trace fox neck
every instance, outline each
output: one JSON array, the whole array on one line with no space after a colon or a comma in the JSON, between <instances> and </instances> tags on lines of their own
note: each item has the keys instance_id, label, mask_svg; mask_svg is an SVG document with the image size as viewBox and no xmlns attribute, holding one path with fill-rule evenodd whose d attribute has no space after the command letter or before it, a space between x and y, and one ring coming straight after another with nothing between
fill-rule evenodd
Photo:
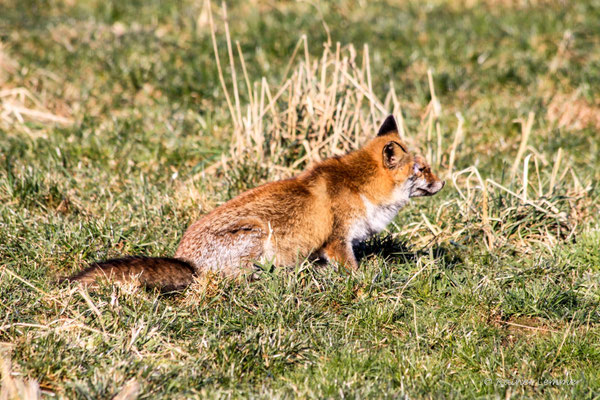
<instances>
[{"instance_id":1,"label":"fox neck","mask_svg":"<svg viewBox=\"0 0 600 400\"><path fill-rule=\"evenodd\" d=\"M348 240L354 244L364 240L372 235L383 231L386 227L395 217L400 209L406 205L409 201L410 188L404 184L394 188L390 196L382 201L378 202L371 200L363 194L360 195L364 208L364 212L350 227L348 234Z\"/></svg>"}]
</instances>

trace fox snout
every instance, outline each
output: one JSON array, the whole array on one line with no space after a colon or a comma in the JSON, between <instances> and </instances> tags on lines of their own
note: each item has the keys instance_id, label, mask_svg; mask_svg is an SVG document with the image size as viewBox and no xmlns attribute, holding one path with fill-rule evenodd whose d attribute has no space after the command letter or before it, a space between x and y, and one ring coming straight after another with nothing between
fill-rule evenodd
<instances>
[{"instance_id":1,"label":"fox snout","mask_svg":"<svg viewBox=\"0 0 600 400\"><path fill-rule=\"evenodd\" d=\"M414 159L413 174L413 182L410 197L415 197L430 196L439 192L445 185L445 181L441 180L433 174L429 165L422 157L418 156Z\"/></svg>"},{"instance_id":2,"label":"fox snout","mask_svg":"<svg viewBox=\"0 0 600 400\"><path fill-rule=\"evenodd\" d=\"M445 181L441 180L438 179L434 177L436 180L431 183L429 183L427 190L430 196L431 195L435 194L438 192L445 186Z\"/></svg>"}]
</instances>

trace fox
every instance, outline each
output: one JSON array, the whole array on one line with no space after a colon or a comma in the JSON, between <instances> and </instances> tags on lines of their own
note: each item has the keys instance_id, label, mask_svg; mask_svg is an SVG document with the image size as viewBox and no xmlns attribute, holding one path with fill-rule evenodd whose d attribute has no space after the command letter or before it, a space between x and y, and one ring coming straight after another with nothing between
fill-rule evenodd
<instances>
[{"instance_id":1,"label":"fox","mask_svg":"<svg viewBox=\"0 0 600 400\"><path fill-rule=\"evenodd\" d=\"M335 156L317 163L292 178L271 182L246 191L221 205L194 222L184 233L173 258L161 257L129 257L93 263L87 268L65 280L91 284L104 277L119 282L136 282L141 285L166 291L181 290L192 284L196 277L209 271L231 277L253 272L266 263L276 266L290 266L302 259L315 257L340 266L351 272L359 267L352 247L384 229L411 198L435 195L445 186L445 182L434 175L425 159L408 151L406 144L401 140L394 115L389 115L382 123L376 135L361 148L341 156Z\"/></svg>"}]
</instances>

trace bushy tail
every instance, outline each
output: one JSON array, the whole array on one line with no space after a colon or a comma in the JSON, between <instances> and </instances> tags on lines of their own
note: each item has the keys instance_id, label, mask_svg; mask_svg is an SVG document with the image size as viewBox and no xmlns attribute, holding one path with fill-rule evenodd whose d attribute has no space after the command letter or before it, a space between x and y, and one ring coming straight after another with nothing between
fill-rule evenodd
<instances>
[{"instance_id":1,"label":"bushy tail","mask_svg":"<svg viewBox=\"0 0 600 400\"><path fill-rule=\"evenodd\" d=\"M149 287L155 287L164 291L177 290L182 289L190 285L193 281L195 274L194 268L188 263L182 260L171 258L131 257L108 260L91 264L89 267L71 277L63 279L63 281L77 281L88 284L94 283L99 278L106 278L110 280L122 282L138 282L142 285Z\"/></svg>"}]
</instances>

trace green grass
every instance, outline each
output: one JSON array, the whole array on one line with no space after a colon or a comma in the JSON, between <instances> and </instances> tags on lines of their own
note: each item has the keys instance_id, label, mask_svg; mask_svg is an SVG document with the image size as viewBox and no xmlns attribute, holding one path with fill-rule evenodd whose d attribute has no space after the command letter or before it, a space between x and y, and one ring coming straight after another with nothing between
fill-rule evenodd
<instances>
[{"instance_id":1,"label":"green grass","mask_svg":"<svg viewBox=\"0 0 600 400\"><path fill-rule=\"evenodd\" d=\"M7 97L0 97L0 340L17 374L37 380L45 394L68 398L112 398L132 379L139 383L140 398L229 397L406 398L495 397L600 398L600 274L599 185L600 73L599 2L485 1L464 10L454 2L360 2L341 0L315 6L305 2L232 2L227 5L232 39L240 42L251 79L279 83L298 38L305 33L312 58L321 56L324 41L369 45L373 91L383 100L392 80L400 99L409 132L424 141L423 115L431 96L426 71L432 67L434 84L443 111L439 118L444 147L453 142L457 111L465 117L464 138L457 152L455 172L474 165L482 176L519 193L522 178L509 178L521 139L521 127L515 120L536 113L526 154L537 154L529 163L529 196L539 208L555 207L556 212L546 213L497 188L484 199L474 177L463 177L433 198L418 200L401 212L390 229L359 248L361 271L352 276L306 262L290 270L276 269L255 282L229 282L213 276L176 296L110 285L88 292L73 286L55 284L58 277L78 270L87 262L127 254L172 255L184 230L196 218L245 189L277 176L261 163L240 161L206 175L201 172L230 150L232 122L218 78L208 25L202 18L202 1L9 1L0 3L0 91L25 87L48 113L73 120L63 125L7 113ZM212 4L226 80L231 83L220 11ZM550 177L559 147L563 153L559 176L566 167L572 170L550 188ZM544 196L538 196L534 159L538 161ZM434 236L423 222L423 216L440 231ZM436 168L443 173L447 158ZM41 109L27 100L24 106Z\"/></svg>"}]
</instances>

